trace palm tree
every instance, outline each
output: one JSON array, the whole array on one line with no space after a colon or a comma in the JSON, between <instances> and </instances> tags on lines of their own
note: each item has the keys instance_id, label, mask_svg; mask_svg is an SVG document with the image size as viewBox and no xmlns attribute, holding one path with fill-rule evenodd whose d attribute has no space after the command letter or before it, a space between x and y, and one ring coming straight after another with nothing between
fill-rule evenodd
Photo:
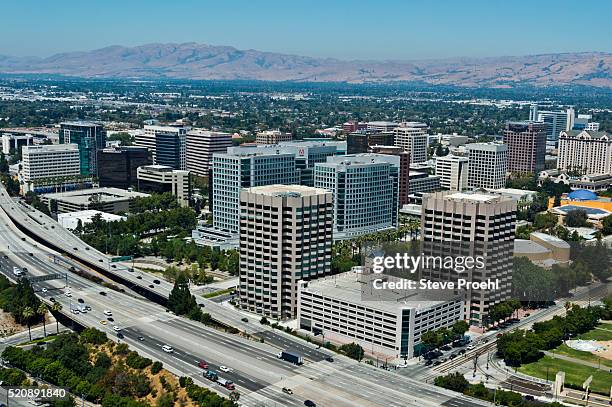
<instances>
[{"instance_id":1,"label":"palm tree","mask_svg":"<svg viewBox=\"0 0 612 407\"><path fill-rule=\"evenodd\" d=\"M57 313L61 312L62 308L63 308L61 304L59 302L55 302L51 307L52 312ZM59 322L57 316L55 317L56 321L56 329L58 335L59 333Z\"/></svg>"},{"instance_id":2,"label":"palm tree","mask_svg":"<svg viewBox=\"0 0 612 407\"><path fill-rule=\"evenodd\" d=\"M38 314L42 317L43 323L44 337L46 337L46 315L48 311L48 307L45 303L41 302L36 310Z\"/></svg>"},{"instance_id":3,"label":"palm tree","mask_svg":"<svg viewBox=\"0 0 612 407\"><path fill-rule=\"evenodd\" d=\"M35 312L33 308L28 306L23 309L22 314L23 317L26 321L28 326L29 336L30 341L32 340L31 333L31 326L30 322L32 317L35 316Z\"/></svg>"}]
</instances>

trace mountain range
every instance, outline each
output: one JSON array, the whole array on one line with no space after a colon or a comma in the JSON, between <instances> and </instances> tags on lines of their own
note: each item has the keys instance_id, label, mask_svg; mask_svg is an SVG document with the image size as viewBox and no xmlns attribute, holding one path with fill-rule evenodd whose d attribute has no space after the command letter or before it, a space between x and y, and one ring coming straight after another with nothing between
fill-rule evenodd
<instances>
[{"instance_id":1,"label":"mountain range","mask_svg":"<svg viewBox=\"0 0 612 407\"><path fill-rule=\"evenodd\" d=\"M416 82L438 85L451 85L465 87L497 87L534 86L541 87L571 85L584 85L612 89L612 53L596 52L568 53L479 58L462 58L410 61L391 60L387 61L345 60L330 58L318 58L252 50L240 50L230 46L218 46L194 43L169 44L156 44L128 47L115 45L90 51L61 53L46 57L22 57L0 56L0 73L17 74L56 74L88 78L178 79L211 80L254 80L277 81L369 83Z\"/></svg>"}]
</instances>

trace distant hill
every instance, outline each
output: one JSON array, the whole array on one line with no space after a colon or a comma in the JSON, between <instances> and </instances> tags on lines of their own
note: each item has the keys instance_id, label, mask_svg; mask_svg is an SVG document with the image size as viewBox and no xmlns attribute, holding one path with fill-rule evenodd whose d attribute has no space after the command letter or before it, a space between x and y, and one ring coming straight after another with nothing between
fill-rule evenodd
<instances>
[{"instance_id":1,"label":"distant hill","mask_svg":"<svg viewBox=\"0 0 612 407\"><path fill-rule=\"evenodd\" d=\"M330 58L317 58L251 50L241 50L228 46L217 46L193 43L177 44L150 44L134 47L112 46L90 51L61 53L45 58L0 56L0 73L19 73L58 74L90 78L106 77L125 78L149 78L247 80L370 83L406 81L472 87L511 87L519 85L528 85L541 87L565 85L587 85L612 89L612 54L600 52L571 53L489 58L461 58L414 61L349 61Z\"/></svg>"}]
</instances>

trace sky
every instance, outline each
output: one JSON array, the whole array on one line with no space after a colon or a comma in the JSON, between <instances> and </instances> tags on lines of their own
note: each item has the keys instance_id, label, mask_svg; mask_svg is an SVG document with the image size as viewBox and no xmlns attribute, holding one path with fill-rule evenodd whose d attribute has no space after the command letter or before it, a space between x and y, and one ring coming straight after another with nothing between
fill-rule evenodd
<instances>
[{"instance_id":1,"label":"sky","mask_svg":"<svg viewBox=\"0 0 612 407\"><path fill-rule=\"evenodd\" d=\"M218 0L61 0L51 1L29 0L3 0L0 30L0 55L23 56L48 56L58 52L85 51L112 45L136 46L149 43L194 42L317 57L331 57L343 59L408 60L465 56L472 57L591 51L612 52L612 1L604 0L571 1L561 0L432 0L428 1L404 0Z\"/></svg>"}]
</instances>

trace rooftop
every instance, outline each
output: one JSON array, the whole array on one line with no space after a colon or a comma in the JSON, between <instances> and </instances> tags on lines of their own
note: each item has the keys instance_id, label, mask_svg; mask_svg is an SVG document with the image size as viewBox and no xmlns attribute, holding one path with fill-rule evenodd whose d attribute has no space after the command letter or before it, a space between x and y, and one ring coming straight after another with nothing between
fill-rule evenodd
<instances>
[{"instance_id":1,"label":"rooftop","mask_svg":"<svg viewBox=\"0 0 612 407\"><path fill-rule=\"evenodd\" d=\"M97 196L102 203L107 202L119 201L139 197L144 197L149 196L148 194L120 189L118 188L105 187L103 188L95 188L57 193L43 194L45 198L66 202L69 202L80 205L91 203L91 196Z\"/></svg>"},{"instance_id":2,"label":"rooftop","mask_svg":"<svg viewBox=\"0 0 612 407\"><path fill-rule=\"evenodd\" d=\"M330 192L324 189L298 185L285 185L277 184L275 185L270 185L246 188L243 191L251 193L272 196L294 196L298 197L305 196L311 196L325 194Z\"/></svg>"},{"instance_id":3,"label":"rooftop","mask_svg":"<svg viewBox=\"0 0 612 407\"><path fill-rule=\"evenodd\" d=\"M404 290L375 290L371 281L375 279L381 279L395 280L395 277L379 274L365 274L352 271L314 280L309 282L306 291L328 297L337 298L352 303L358 303L365 306L395 314L401 309L412 308L424 310L441 304L447 301L427 299L423 296L423 292ZM437 292L436 296L440 298L445 294ZM453 300L454 296L449 296L449 300Z\"/></svg>"},{"instance_id":4,"label":"rooftop","mask_svg":"<svg viewBox=\"0 0 612 407\"><path fill-rule=\"evenodd\" d=\"M500 196L498 195L485 193L481 193L473 192L475 193L459 192L448 194L444 197L449 200L466 201L491 202L499 201Z\"/></svg>"}]
</instances>

